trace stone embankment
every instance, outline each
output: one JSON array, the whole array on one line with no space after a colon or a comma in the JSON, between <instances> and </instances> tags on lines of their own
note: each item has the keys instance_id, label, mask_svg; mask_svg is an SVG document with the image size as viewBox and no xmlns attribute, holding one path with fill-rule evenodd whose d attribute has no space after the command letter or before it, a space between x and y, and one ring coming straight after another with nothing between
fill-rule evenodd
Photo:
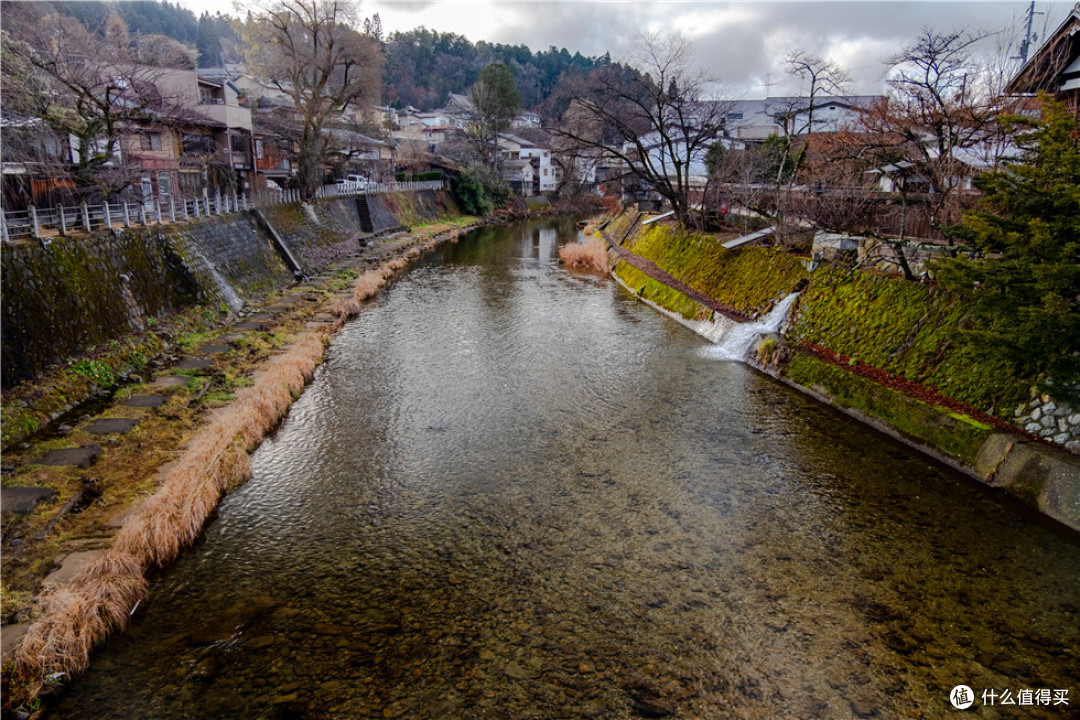
<instances>
[{"instance_id":1,"label":"stone embankment","mask_svg":"<svg viewBox=\"0 0 1080 720\"><path fill-rule=\"evenodd\" d=\"M82 238L82 247L51 247L51 259L29 247L4 260L4 278L21 276L34 297L21 298L5 287L5 344L9 318L24 325L49 319L75 329L58 340L28 326L14 341L47 349L40 354L77 352L70 338L104 338L138 318L147 324L148 332L111 338L116 345L8 393L4 417L42 417L35 433L9 441L4 457L3 696L6 709L13 710L85 666L94 643L125 625L146 591L146 574L168 564L197 537L222 494L248 478L248 455L284 416L293 399L310 380L331 335L412 260L480 220L460 217L447 194L383 197L383 228L361 228L355 204L340 198L309 206L281 206L266 214L309 277L299 284L251 217L204 221L182 228L140 229L99 238ZM58 390L87 390L94 401L77 407L56 425L36 406ZM48 276L71 280L57 286L52 304L88 295L83 308L55 308L45 296ZM134 274L147 274L131 291L126 315L108 294L131 286ZM86 385L65 381L74 367L86 371ZM121 365L144 351L135 368L115 369L101 357ZM20 319L8 302L24 310L35 308L42 314ZM67 261L74 255L89 261L81 268ZM166 285L188 278L182 292ZM201 300L210 304L183 308L183 302ZM121 270L129 270L128 281L112 278Z\"/></svg>"},{"instance_id":2,"label":"stone embankment","mask_svg":"<svg viewBox=\"0 0 1080 720\"><path fill-rule=\"evenodd\" d=\"M637 213L627 213L604 224L600 230L610 246L609 259L615 279L637 296L718 344L738 329L740 320L761 318L791 292L801 291L778 331L758 338L742 360L1007 494L1078 531L1080 524L1080 412L1032 389L1034 378L1020 377L957 348L951 340L965 315L962 303L939 288L880 275L827 266L819 267L783 251L760 247L722 248L723 238L695 235L656 222L645 227Z\"/></svg>"}]
</instances>

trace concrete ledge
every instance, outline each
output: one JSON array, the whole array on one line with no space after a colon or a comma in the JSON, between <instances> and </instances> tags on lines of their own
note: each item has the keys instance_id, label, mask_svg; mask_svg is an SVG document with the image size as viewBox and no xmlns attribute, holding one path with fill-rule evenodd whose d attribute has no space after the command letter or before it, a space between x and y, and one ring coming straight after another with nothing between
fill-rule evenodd
<instances>
[{"instance_id":1,"label":"concrete ledge","mask_svg":"<svg viewBox=\"0 0 1080 720\"><path fill-rule=\"evenodd\" d=\"M1080 530L1080 459L1065 451L1009 433L995 433L982 446L974 469L984 482L1003 490L1043 513L1075 529Z\"/></svg>"}]
</instances>

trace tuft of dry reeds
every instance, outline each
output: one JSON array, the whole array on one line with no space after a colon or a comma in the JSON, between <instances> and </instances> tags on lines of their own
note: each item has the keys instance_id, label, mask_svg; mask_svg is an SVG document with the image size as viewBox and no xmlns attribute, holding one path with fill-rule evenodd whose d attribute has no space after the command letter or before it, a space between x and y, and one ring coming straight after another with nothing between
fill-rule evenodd
<instances>
[{"instance_id":1,"label":"tuft of dry reeds","mask_svg":"<svg viewBox=\"0 0 1080 720\"><path fill-rule=\"evenodd\" d=\"M573 243L562 246L559 250L559 255L564 264L570 269L596 272L605 275L609 274L606 242L598 235L594 235L584 243Z\"/></svg>"},{"instance_id":2,"label":"tuft of dry reeds","mask_svg":"<svg viewBox=\"0 0 1080 720\"><path fill-rule=\"evenodd\" d=\"M301 338L288 351L270 362L250 389L220 413L190 441L185 452L165 476L158 491L140 506L138 513L126 522L107 553L76 575L68 585L45 591L38 597L44 612L32 623L17 655L14 691L28 700L38 693L49 673L77 674L86 668L92 645L125 625L129 614L146 591L145 570L170 563L196 539L225 489L250 475L249 453L285 414L293 398L311 378L322 357L329 334L314 331Z\"/></svg>"},{"instance_id":3,"label":"tuft of dry reeds","mask_svg":"<svg viewBox=\"0 0 1080 720\"><path fill-rule=\"evenodd\" d=\"M143 575L143 568L134 557L112 548L76 574L67 585L53 587L44 591L36 601L47 609L30 627L23 639L16 657L16 669L11 686L12 697L5 699L5 705L14 707L35 697L40 691L47 677L56 673L73 674L86 669L93 646L109 634L126 626L133 608L145 595L147 585Z\"/></svg>"}]
</instances>

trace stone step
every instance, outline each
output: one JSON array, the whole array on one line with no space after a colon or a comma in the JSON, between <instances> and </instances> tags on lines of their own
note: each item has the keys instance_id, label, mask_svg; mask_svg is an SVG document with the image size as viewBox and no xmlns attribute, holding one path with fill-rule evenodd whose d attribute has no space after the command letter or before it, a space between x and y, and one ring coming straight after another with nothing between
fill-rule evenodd
<instances>
[{"instance_id":1,"label":"stone step","mask_svg":"<svg viewBox=\"0 0 1080 720\"><path fill-rule=\"evenodd\" d=\"M119 404L126 407L147 408L156 409L166 402L168 396L149 394L151 395L134 395L124 400Z\"/></svg>"},{"instance_id":2,"label":"stone step","mask_svg":"<svg viewBox=\"0 0 1080 720\"><path fill-rule=\"evenodd\" d=\"M32 511L41 501L51 501L55 496L55 491L47 488L28 486L11 486L0 489L0 513L26 513Z\"/></svg>"},{"instance_id":3,"label":"stone step","mask_svg":"<svg viewBox=\"0 0 1080 720\"><path fill-rule=\"evenodd\" d=\"M123 434L128 432L140 422L136 419L124 418L102 418L92 421L86 428L87 432L99 435L117 433Z\"/></svg>"},{"instance_id":4,"label":"stone step","mask_svg":"<svg viewBox=\"0 0 1080 720\"><path fill-rule=\"evenodd\" d=\"M67 466L72 465L87 469L102 452L101 446L96 444L89 444L76 448L66 448L51 450L44 457L37 461L38 464L49 466Z\"/></svg>"},{"instance_id":5,"label":"stone step","mask_svg":"<svg viewBox=\"0 0 1080 720\"><path fill-rule=\"evenodd\" d=\"M154 380L150 385L157 387L181 387L185 386L190 382L191 378L187 376L161 376Z\"/></svg>"},{"instance_id":6,"label":"stone step","mask_svg":"<svg viewBox=\"0 0 1080 720\"><path fill-rule=\"evenodd\" d=\"M106 550L89 550L85 551L73 552L63 558L60 568L46 576L43 582L43 588L60 586L68 584L77 573L106 553Z\"/></svg>"},{"instance_id":7,"label":"stone step","mask_svg":"<svg viewBox=\"0 0 1080 720\"><path fill-rule=\"evenodd\" d=\"M226 353L232 349L231 345L223 344L207 344L198 348L195 352L201 355L213 355Z\"/></svg>"},{"instance_id":8,"label":"stone step","mask_svg":"<svg viewBox=\"0 0 1080 720\"><path fill-rule=\"evenodd\" d=\"M176 365L174 367L179 370L207 370L213 365L213 361L209 359L199 358L190 358L180 362Z\"/></svg>"}]
</instances>

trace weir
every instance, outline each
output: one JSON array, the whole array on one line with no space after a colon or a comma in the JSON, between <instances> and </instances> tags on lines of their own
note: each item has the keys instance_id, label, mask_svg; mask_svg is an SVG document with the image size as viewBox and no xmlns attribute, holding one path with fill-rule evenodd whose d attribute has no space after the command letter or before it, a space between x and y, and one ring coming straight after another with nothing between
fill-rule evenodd
<instances>
[{"instance_id":1,"label":"weir","mask_svg":"<svg viewBox=\"0 0 1080 720\"><path fill-rule=\"evenodd\" d=\"M708 356L720 359L744 362L759 338L766 334L780 331L792 306L798 297L798 293L791 293L778 303L759 321L731 324L719 342L705 351Z\"/></svg>"}]
</instances>

